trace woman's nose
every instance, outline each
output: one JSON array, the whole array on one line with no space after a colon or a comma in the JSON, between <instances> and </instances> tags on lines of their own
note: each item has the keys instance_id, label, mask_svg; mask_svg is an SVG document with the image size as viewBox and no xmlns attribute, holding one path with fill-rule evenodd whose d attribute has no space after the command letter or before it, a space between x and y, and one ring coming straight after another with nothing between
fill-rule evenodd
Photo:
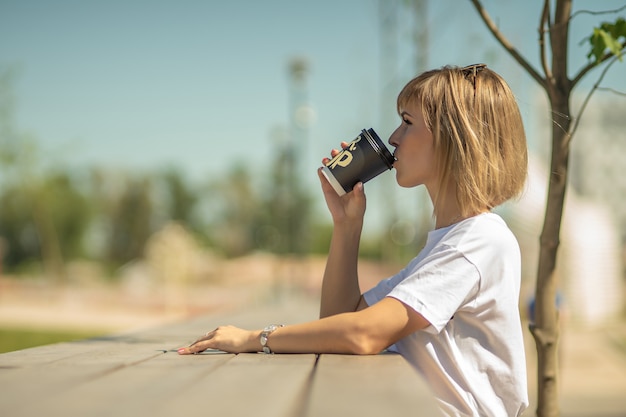
<instances>
[{"instance_id":1,"label":"woman's nose","mask_svg":"<svg viewBox=\"0 0 626 417\"><path fill-rule=\"evenodd\" d=\"M389 138L388 142L391 146L396 147L398 146L398 129L396 129L391 135Z\"/></svg>"}]
</instances>

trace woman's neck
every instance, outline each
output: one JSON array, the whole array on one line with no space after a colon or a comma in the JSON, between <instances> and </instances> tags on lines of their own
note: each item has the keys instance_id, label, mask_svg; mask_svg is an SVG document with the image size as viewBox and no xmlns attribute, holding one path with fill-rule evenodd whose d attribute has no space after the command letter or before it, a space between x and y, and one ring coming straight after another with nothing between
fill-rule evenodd
<instances>
[{"instance_id":1,"label":"woman's neck","mask_svg":"<svg viewBox=\"0 0 626 417\"><path fill-rule=\"evenodd\" d=\"M464 216L460 214L460 210L455 213L453 213L442 215L440 214L436 214L435 221L435 229L444 228L459 222L471 216Z\"/></svg>"},{"instance_id":2,"label":"woman's neck","mask_svg":"<svg viewBox=\"0 0 626 417\"><path fill-rule=\"evenodd\" d=\"M438 229L450 226L466 219L483 214L489 212L488 208L483 210L479 211L465 215L461 214L460 210L453 210L447 213L439 214L436 213L435 218L435 229Z\"/></svg>"},{"instance_id":3,"label":"woman's neck","mask_svg":"<svg viewBox=\"0 0 626 417\"><path fill-rule=\"evenodd\" d=\"M443 191L438 188L436 189L427 186L428 191L435 209L434 211L435 223L435 229L437 229L449 226L471 216L463 216L456 198L456 187L452 184L443 190L446 194L444 198L437 198L438 191Z\"/></svg>"}]
</instances>

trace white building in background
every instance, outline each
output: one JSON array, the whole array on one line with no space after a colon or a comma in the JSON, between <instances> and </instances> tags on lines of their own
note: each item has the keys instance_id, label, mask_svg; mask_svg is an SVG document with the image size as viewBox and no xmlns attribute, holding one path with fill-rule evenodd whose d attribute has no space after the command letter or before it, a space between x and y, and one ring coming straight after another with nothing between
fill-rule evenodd
<instances>
[{"instance_id":1,"label":"white building in background","mask_svg":"<svg viewBox=\"0 0 626 417\"><path fill-rule=\"evenodd\" d=\"M580 195L607 206L617 223L622 244L626 244L626 98L604 92L601 97L597 92L595 97L590 101L584 113L579 127L573 139L571 150L571 169L570 184Z\"/></svg>"},{"instance_id":2,"label":"white building in background","mask_svg":"<svg viewBox=\"0 0 626 417\"><path fill-rule=\"evenodd\" d=\"M606 206L572 196L568 201L565 211L561 250L564 258L560 265L561 286L569 315L588 324L599 324L616 317L623 312L624 284L621 254L620 237L613 218Z\"/></svg>"},{"instance_id":3,"label":"white building in background","mask_svg":"<svg viewBox=\"0 0 626 417\"><path fill-rule=\"evenodd\" d=\"M624 313L624 271L623 246L626 241L626 174L626 134L626 99L613 97L604 101L597 99L589 103L571 147L570 187L567 193L561 232L561 243L558 254L557 270L558 288L570 321L597 326ZM519 240L522 248L523 264L523 302L527 302L534 296L539 248L539 240L544 216L548 177L548 159L546 153L540 152L543 156L531 155L527 190L519 202L507 204L502 211ZM548 113L544 98L537 107L541 115L537 131L531 133L535 139L542 138L544 144L550 142L549 118L542 116Z\"/></svg>"},{"instance_id":4,"label":"white building in background","mask_svg":"<svg viewBox=\"0 0 626 417\"><path fill-rule=\"evenodd\" d=\"M577 229L577 233L566 240L566 249L574 254L585 251L587 257L598 262L578 262L576 258L567 264L572 270L563 272L577 277L576 285L568 290L574 298L581 301L580 309L587 319L593 322L602 321L605 312L623 313L624 283L625 277L624 260L624 249L626 242L626 98L612 93L597 92L586 107L571 147L571 170L570 185L587 202L583 205L579 204L572 208L571 219L575 214L577 222L567 229ZM597 306L603 301L605 306Z\"/></svg>"}]
</instances>

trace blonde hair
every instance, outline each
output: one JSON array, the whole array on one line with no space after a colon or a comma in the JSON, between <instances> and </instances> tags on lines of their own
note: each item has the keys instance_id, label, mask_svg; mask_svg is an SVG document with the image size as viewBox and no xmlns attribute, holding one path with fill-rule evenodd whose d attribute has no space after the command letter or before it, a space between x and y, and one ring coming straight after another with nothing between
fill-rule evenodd
<instances>
[{"instance_id":1,"label":"blonde hair","mask_svg":"<svg viewBox=\"0 0 626 417\"><path fill-rule=\"evenodd\" d=\"M439 192L434 202L435 214L450 185L456 187L456 198L463 217L495 207L521 193L527 176L527 149L524 129L520 113L514 95L503 78L482 63L464 68L448 67L424 72L409 82L399 94L397 104L399 113L410 103L420 105L426 125L433 135L439 175Z\"/></svg>"}]
</instances>

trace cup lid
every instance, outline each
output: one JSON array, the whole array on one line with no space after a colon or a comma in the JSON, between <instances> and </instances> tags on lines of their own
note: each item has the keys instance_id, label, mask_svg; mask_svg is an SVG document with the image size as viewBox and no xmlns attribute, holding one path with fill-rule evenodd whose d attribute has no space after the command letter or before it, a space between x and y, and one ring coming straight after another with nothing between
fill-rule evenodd
<instances>
[{"instance_id":1,"label":"cup lid","mask_svg":"<svg viewBox=\"0 0 626 417\"><path fill-rule=\"evenodd\" d=\"M362 131L363 136L365 137L374 149L384 162L387 165L388 169L392 169L395 159L392 154L384 144L380 138L372 128L365 130L364 128Z\"/></svg>"}]
</instances>

